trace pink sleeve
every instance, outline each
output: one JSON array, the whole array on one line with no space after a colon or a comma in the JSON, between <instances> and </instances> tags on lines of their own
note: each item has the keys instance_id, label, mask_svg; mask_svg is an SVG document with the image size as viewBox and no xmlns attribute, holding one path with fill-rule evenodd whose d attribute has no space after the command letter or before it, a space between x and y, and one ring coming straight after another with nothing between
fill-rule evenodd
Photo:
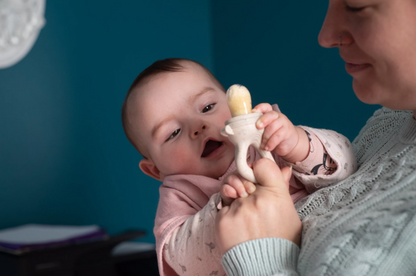
<instances>
[{"instance_id":1,"label":"pink sleeve","mask_svg":"<svg viewBox=\"0 0 416 276\"><path fill-rule=\"evenodd\" d=\"M320 140L316 137L314 133L304 129L309 139L310 145L310 151L308 157L304 160L295 164L289 164L293 166L293 169L300 173L303 173L307 175L312 174L319 174L330 175L336 170L337 166L336 164L327 153ZM273 111L281 112L277 104L273 104L272 107Z\"/></svg>"},{"instance_id":2,"label":"pink sleeve","mask_svg":"<svg viewBox=\"0 0 416 276\"><path fill-rule=\"evenodd\" d=\"M163 253L163 258L176 273L180 275L224 275L225 273L221 264L221 254L217 245L215 235L215 217L217 213L216 204L219 194L214 194L210 199L207 205L194 215L190 217L179 227L174 230L164 246Z\"/></svg>"},{"instance_id":3,"label":"pink sleeve","mask_svg":"<svg viewBox=\"0 0 416 276\"><path fill-rule=\"evenodd\" d=\"M293 164L293 169L300 173L303 173L309 175L330 175L334 173L337 169L337 165L329 155L319 139L318 139L314 133L309 132L305 130L309 140L310 145L310 149L309 154L306 159L300 162Z\"/></svg>"},{"instance_id":4,"label":"pink sleeve","mask_svg":"<svg viewBox=\"0 0 416 276\"><path fill-rule=\"evenodd\" d=\"M302 126L301 126L307 133L311 140L311 151L309 156L304 161L293 164L293 173L305 186L307 190L311 193L323 187L325 187L338 182L346 178L356 171L357 166L352 146L348 139L342 135L332 130L318 129Z\"/></svg>"},{"instance_id":5,"label":"pink sleeve","mask_svg":"<svg viewBox=\"0 0 416 276\"><path fill-rule=\"evenodd\" d=\"M195 269L192 264L197 264L196 260L197 254L190 259L186 259L191 256L188 250L194 247L205 254L207 249L202 247L196 248L199 242L211 247L216 242L211 237L216 238L212 233L215 225L209 221L214 221L216 211L215 205L212 205L213 199L218 193L221 183L219 180L201 176L191 175L176 175L172 176L167 176L159 190L160 195L158 208L155 220L154 234L156 239L156 249L158 260L159 274L162 276L171 276L182 275L184 270L190 271ZM201 233L202 236L197 235L193 239L188 238L189 232L195 226L195 233ZM218 251L211 249L215 257ZM202 219L203 224L197 224ZM217 262L220 264L220 255ZM213 214L210 209L215 210ZM206 261L210 262L211 258Z\"/></svg>"},{"instance_id":6,"label":"pink sleeve","mask_svg":"<svg viewBox=\"0 0 416 276\"><path fill-rule=\"evenodd\" d=\"M320 188L328 186L338 182L346 178L356 171L357 165L351 143L346 137L332 130L318 129L302 126L298 126L305 130L310 140L310 152L307 158L301 162L294 164L288 164L293 166L293 176L295 176L297 181L292 177L291 182L291 188L294 190L290 192L295 203L301 196L294 198L297 189L303 188L297 182L301 182L310 194ZM281 112L275 103L272 107L274 111ZM280 158L275 156L276 161Z\"/></svg>"}]
</instances>

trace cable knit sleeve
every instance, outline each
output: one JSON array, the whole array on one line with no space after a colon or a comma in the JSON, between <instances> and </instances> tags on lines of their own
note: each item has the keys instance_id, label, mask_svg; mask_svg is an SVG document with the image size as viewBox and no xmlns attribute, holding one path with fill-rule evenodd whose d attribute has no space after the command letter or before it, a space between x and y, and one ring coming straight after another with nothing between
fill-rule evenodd
<instances>
[{"instance_id":1,"label":"cable knit sleeve","mask_svg":"<svg viewBox=\"0 0 416 276\"><path fill-rule=\"evenodd\" d=\"M290 276L299 275L297 271L297 264L299 252L299 247L290 241L284 239L274 238L263 238L249 241L238 245L234 247L225 254L222 259L222 263L228 276L240 276L244 275L257 276L270 276L285 275Z\"/></svg>"},{"instance_id":2,"label":"cable knit sleeve","mask_svg":"<svg viewBox=\"0 0 416 276\"><path fill-rule=\"evenodd\" d=\"M179 227L174 230L164 246L164 259L175 272L180 275L224 275L224 271L221 264L221 254L218 248L215 237L215 219L217 212L215 204L218 200L219 194L214 194L210 199L207 205L194 215L190 217Z\"/></svg>"}]
</instances>

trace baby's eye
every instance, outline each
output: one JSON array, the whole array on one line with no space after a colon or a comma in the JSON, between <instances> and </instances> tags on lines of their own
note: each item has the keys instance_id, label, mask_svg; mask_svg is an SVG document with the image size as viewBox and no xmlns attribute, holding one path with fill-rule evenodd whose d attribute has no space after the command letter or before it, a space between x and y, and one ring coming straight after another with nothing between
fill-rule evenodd
<instances>
[{"instance_id":1,"label":"baby's eye","mask_svg":"<svg viewBox=\"0 0 416 276\"><path fill-rule=\"evenodd\" d=\"M211 110L216 104L217 103L213 103L208 105L203 108L202 113L205 113Z\"/></svg>"},{"instance_id":2,"label":"baby's eye","mask_svg":"<svg viewBox=\"0 0 416 276\"><path fill-rule=\"evenodd\" d=\"M353 7L346 5L346 9L348 12L357 13L365 9L367 7Z\"/></svg>"},{"instance_id":3,"label":"baby's eye","mask_svg":"<svg viewBox=\"0 0 416 276\"><path fill-rule=\"evenodd\" d=\"M176 129L166 140L165 142L170 141L168 140L172 139L180 133L181 129Z\"/></svg>"}]
</instances>

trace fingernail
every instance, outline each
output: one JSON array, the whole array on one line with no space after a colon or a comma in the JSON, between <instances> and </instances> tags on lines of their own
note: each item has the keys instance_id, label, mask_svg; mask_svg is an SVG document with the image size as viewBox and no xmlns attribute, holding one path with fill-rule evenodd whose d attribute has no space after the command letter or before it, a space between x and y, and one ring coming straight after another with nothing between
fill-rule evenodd
<instances>
[{"instance_id":1,"label":"fingernail","mask_svg":"<svg viewBox=\"0 0 416 276\"><path fill-rule=\"evenodd\" d=\"M248 195L245 191L239 196L243 197L247 197Z\"/></svg>"},{"instance_id":2,"label":"fingernail","mask_svg":"<svg viewBox=\"0 0 416 276\"><path fill-rule=\"evenodd\" d=\"M260 121L257 122L257 127L262 128L264 124Z\"/></svg>"},{"instance_id":3,"label":"fingernail","mask_svg":"<svg viewBox=\"0 0 416 276\"><path fill-rule=\"evenodd\" d=\"M269 147L267 145L264 149L267 151L269 151Z\"/></svg>"},{"instance_id":4,"label":"fingernail","mask_svg":"<svg viewBox=\"0 0 416 276\"><path fill-rule=\"evenodd\" d=\"M251 194L256 190L254 186L252 186L248 189L248 193Z\"/></svg>"}]
</instances>

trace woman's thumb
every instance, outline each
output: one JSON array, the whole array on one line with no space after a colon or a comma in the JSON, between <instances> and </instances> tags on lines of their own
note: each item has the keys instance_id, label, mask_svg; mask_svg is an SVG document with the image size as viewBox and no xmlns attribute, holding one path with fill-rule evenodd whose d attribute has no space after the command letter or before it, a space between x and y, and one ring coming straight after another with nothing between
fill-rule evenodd
<instances>
[{"instance_id":1,"label":"woman's thumb","mask_svg":"<svg viewBox=\"0 0 416 276\"><path fill-rule=\"evenodd\" d=\"M282 175L284 180L285 180L287 187L289 187L289 183L292 175L292 166L288 166L290 167L285 167L282 169L281 170Z\"/></svg>"},{"instance_id":2,"label":"woman's thumb","mask_svg":"<svg viewBox=\"0 0 416 276\"><path fill-rule=\"evenodd\" d=\"M289 173L287 172L283 176L282 172L276 163L266 158L262 158L253 163L253 171L258 184L264 187L270 187L283 188L287 191L286 178ZM288 179L290 179L290 174Z\"/></svg>"}]
</instances>

